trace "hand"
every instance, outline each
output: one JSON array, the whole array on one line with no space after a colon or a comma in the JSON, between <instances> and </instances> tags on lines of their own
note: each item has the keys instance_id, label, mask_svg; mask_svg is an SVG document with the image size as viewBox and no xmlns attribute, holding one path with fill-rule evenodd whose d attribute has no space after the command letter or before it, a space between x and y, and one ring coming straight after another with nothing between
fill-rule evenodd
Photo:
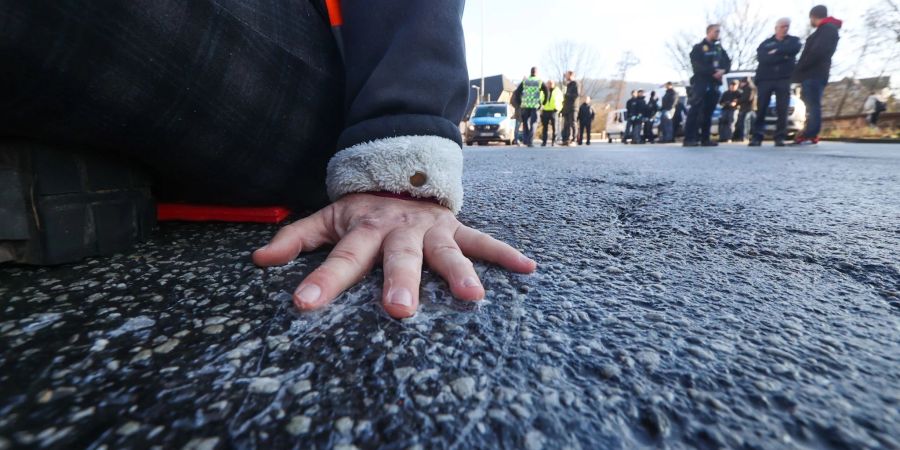
<instances>
[{"instance_id":1,"label":"hand","mask_svg":"<svg viewBox=\"0 0 900 450\"><path fill-rule=\"evenodd\" d=\"M721 80L723 76L725 73L725 71L721 69L714 71L713 77L718 80Z\"/></svg>"},{"instance_id":2,"label":"hand","mask_svg":"<svg viewBox=\"0 0 900 450\"><path fill-rule=\"evenodd\" d=\"M313 310L327 305L346 289L359 282L381 260L384 273L382 303L387 313L394 318L412 317L417 310L423 260L447 282L454 297L468 302L483 299L485 291L468 257L480 259L519 273L532 273L536 268L536 263L508 245L460 223L449 209L430 202L389 198L368 194L350 194L310 216L283 227L269 243L253 253L253 262L262 267L285 264L301 253L311 251L325 244L335 244L325 262L305 278L294 292L293 301L300 310Z\"/></svg>"}]
</instances>

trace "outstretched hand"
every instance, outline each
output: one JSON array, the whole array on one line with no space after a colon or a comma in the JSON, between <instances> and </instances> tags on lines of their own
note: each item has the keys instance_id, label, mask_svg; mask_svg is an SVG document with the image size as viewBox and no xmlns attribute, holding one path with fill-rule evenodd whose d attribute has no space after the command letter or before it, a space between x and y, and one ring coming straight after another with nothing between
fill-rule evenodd
<instances>
[{"instance_id":1,"label":"outstretched hand","mask_svg":"<svg viewBox=\"0 0 900 450\"><path fill-rule=\"evenodd\" d=\"M394 318L412 317L417 310L423 260L447 282L454 297L464 301L475 301L484 298L485 292L469 257L496 264L513 272L530 273L536 269L536 263L512 247L481 232L461 224L450 210L434 203L383 197L369 194L350 194L310 216L282 228L268 244L253 253L253 261L260 266L282 265L296 258L300 253L314 250L326 244L335 244L326 260L300 283L293 296L294 303L300 310L311 310L325 306L345 290L357 283L380 261L383 266L384 278L382 302L387 313Z\"/></svg>"}]
</instances>

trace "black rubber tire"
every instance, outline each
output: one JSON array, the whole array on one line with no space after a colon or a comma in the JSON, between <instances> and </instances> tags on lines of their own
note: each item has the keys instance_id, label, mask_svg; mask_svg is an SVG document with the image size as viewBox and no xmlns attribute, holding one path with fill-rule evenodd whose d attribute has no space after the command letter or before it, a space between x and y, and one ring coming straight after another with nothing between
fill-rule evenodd
<instances>
[{"instance_id":1,"label":"black rubber tire","mask_svg":"<svg viewBox=\"0 0 900 450\"><path fill-rule=\"evenodd\" d=\"M156 224L156 209L151 193L150 179L131 165L109 157L67 150L26 141L0 140L0 187L3 191L0 202L0 261L9 260L27 264L52 265L77 261L86 257L108 255L128 250L136 243L147 238Z\"/></svg>"}]
</instances>

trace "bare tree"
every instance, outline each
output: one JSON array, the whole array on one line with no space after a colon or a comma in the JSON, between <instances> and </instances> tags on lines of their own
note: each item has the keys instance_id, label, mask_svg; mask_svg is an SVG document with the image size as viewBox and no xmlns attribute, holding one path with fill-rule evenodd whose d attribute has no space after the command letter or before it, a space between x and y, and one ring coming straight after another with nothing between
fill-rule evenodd
<instances>
[{"instance_id":1,"label":"bare tree","mask_svg":"<svg viewBox=\"0 0 900 450\"><path fill-rule=\"evenodd\" d=\"M618 67L617 79L610 82L610 86L615 93L615 99L613 103L613 107L618 108L624 93L626 84L627 74L630 69L640 63L640 60L630 51L625 51L617 65Z\"/></svg>"},{"instance_id":2,"label":"bare tree","mask_svg":"<svg viewBox=\"0 0 900 450\"><path fill-rule=\"evenodd\" d=\"M592 96L602 88L602 82L598 76L602 68L600 54L594 47L588 44L572 41L558 41L550 47L544 57L544 67L548 72L546 77L556 79L556 76L561 83L564 79L565 73L569 70L574 71L578 80L581 95L588 95Z\"/></svg>"},{"instance_id":3,"label":"bare tree","mask_svg":"<svg viewBox=\"0 0 900 450\"><path fill-rule=\"evenodd\" d=\"M721 41L732 60L732 70L741 69L749 70L756 66L756 48L769 32L775 21L769 16L761 12L761 9L750 0L738 0L734 1L720 0L716 7L707 11L706 15L708 24L716 23L721 25L722 29ZM666 46L672 67L687 78L692 72L689 55L693 45L702 40L704 29L695 30L679 30L666 42Z\"/></svg>"}]
</instances>

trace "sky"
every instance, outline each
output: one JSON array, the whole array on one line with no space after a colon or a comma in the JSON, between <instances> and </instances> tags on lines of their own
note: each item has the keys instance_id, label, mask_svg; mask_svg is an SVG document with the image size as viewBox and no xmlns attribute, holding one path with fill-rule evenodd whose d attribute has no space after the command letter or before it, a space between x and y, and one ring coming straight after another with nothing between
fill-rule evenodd
<instances>
[{"instance_id":1,"label":"sky","mask_svg":"<svg viewBox=\"0 0 900 450\"><path fill-rule=\"evenodd\" d=\"M681 78L666 53L665 40L678 31L696 29L697 43L704 37L706 11L715 6L716 1L686 0L630 0L618 2L603 0L467 0L463 20L467 50L468 71L473 79L481 76L481 48L484 40L484 75L505 74L517 80L533 65L541 66L549 47L556 42L568 40L593 46L600 58L597 76L604 78L612 77L622 53L630 49L641 61L627 76L629 81L660 83ZM792 34L804 35L808 22L808 9L823 0L752 0L762 13L775 19L785 16L793 18ZM879 0L830 0L827 4L830 14L845 21L842 31L846 36L860 22L862 13ZM839 72L846 72L855 60L855 46L848 38L842 40L834 59ZM860 77L877 75L878 69L867 69L874 74L860 73ZM484 12L484 36L482 36L482 8ZM900 74L894 74L894 82L900 81Z\"/></svg>"}]
</instances>

